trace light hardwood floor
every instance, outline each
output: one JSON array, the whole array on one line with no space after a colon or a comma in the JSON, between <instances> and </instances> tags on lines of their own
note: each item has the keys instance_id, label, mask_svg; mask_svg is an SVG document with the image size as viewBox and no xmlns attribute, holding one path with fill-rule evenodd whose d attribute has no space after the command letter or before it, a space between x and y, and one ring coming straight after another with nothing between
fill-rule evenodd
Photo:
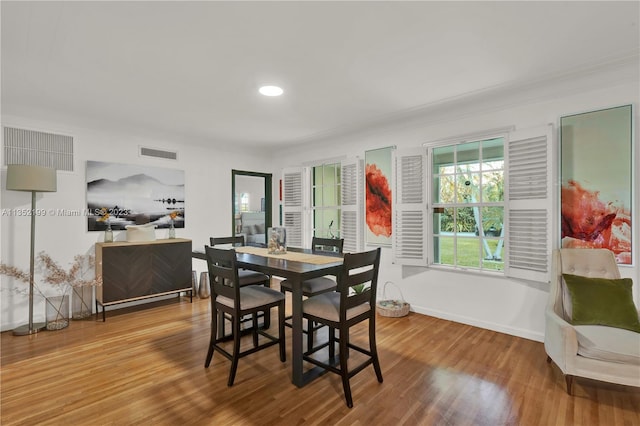
<instances>
[{"instance_id":1,"label":"light hardwood floor","mask_svg":"<svg viewBox=\"0 0 640 426\"><path fill-rule=\"evenodd\" d=\"M108 313L106 322L91 320L74 321L64 330L40 333L29 337L15 337L9 331L1 334L1 425L292 425L296 424L365 425L640 425L640 391L634 388L578 379L574 385L574 397L565 393L563 378L555 364L547 364L544 349L540 343L413 313L403 318L378 317L377 333L384 383L378 384L372 366L352 378L354 409L345 406L340 377L328 373L300 390L290 382L290 359L280 364L276 346L241 359L234 387L226 387L230 362L216 353L209 369L203 368L209 337L210 301L194 299L194 303L174 299ZM365 341L365 327L356 330L353 341Z\"/></svg>"}]
</instances>

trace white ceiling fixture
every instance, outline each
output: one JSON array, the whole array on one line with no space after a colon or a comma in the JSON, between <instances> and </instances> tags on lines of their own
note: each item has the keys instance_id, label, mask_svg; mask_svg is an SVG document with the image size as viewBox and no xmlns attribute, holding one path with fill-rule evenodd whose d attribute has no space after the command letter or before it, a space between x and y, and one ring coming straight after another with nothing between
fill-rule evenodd
<instances>
[{"instance_id":1,"label":"white ceiling fixture","mask_svg":"<svg viewBox=\"0 0 640 426\"><path fill-rule=\"evenodd\" d=\"M283 89L277 86L269 85L265 86L259 87L259 91L262 95L272 97L279 96L283 94Z\"/></svg>"}]
</instances>

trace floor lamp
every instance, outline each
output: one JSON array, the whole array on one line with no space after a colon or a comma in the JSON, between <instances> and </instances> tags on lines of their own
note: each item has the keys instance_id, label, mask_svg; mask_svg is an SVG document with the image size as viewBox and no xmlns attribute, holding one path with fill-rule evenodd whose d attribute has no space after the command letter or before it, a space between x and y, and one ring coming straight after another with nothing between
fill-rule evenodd
<instances>
[{"instance_id":1,"label":"floor lamp","mask_svg":"<svg viewBox=\"0 0 640 426\"><path fill-rule=\"evenodd\" d=\"M32 196L31 205L30 258L29 293L29 320L28 324L19 326L13 330L13 335L30 335L46 328L46 323L33 323L33 316L34 271L35 224L36 212L36 192L56 192L57 188L56 175L55 169L36 166L11 164L7 166L6 189L10 190L31 192Z\"/></svg>"}]
</instances>

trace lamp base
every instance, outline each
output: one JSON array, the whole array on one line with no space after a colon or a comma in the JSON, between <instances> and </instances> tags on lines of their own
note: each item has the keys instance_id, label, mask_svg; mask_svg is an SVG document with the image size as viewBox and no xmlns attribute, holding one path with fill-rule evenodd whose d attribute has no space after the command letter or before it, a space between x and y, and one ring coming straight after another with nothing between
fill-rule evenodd
<instances>
[{"instance_id":1,"label":"lamp base","mask_svg":"<svg viewBox=\"0 0 640 426\"><path fill-rule=\"evenodd\" d=\"M28 324L23 325L16 327L13 331L13 335L20 336L35 334L38 332L46 329L46 323L33 323L31 330Z\"/></svg>"}]
</instances>

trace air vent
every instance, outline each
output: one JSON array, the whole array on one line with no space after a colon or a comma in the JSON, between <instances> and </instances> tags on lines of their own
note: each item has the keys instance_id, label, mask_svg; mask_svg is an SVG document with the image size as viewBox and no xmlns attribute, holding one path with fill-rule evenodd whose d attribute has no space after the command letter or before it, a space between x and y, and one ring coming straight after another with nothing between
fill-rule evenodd
<instances>
[{"instance_id":1,"label":"air vent","mask_svg":"<svg viewBox=\"0 0 640 426\"><path fill-rule=\"evenodd\" d=\"M65 171L73 171L73 137L49 133L9 127L4 127L4 165L15 164L33 165L52 168Z\"/></svg>"},{"instance_id":2,"label":"air vent","mask_svg":"<svg viewBox=\"0 0 640 426\"><path fill-rule=\"evenodd\" d=\"M144 147L140 147L140 155L142 156L158 158L174 160L177 160L177 152L168 151L157 149Z\"/></svg>"}]
</instances>

